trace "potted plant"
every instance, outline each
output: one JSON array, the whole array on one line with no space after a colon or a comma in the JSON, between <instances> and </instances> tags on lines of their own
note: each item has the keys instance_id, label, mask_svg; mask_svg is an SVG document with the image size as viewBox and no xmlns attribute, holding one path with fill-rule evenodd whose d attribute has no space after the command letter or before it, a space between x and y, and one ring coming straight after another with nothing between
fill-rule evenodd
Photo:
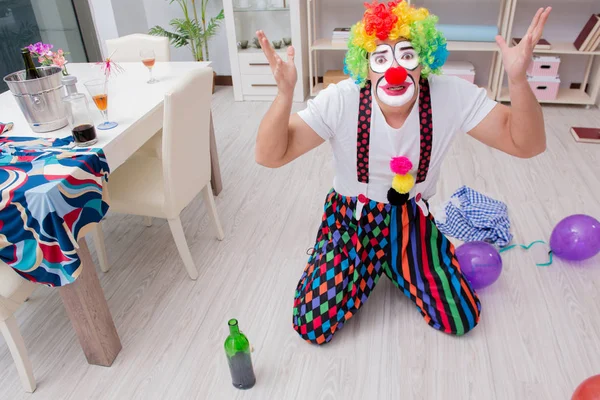
<instances>
[{"instance_id":1,"label":"potted plant","mask_svg":"<svg viewBox=\"0 0 600 400\"><path fill-rule=\"evenodd\" d=\"M149 34L157 36L162 36L167 37L172 45L177 48L184 47L189 47L195 60L198 61L210 61L209 55L208 40L215 35L220 24L224 18L224 13L223 9L214 17L207 20L207 12L206 10L209 0L169 0L170 4L177 3L180 7L183 13L183 18L175 18L171 20L169 24L173 30L169 31L157 25L150 29ZM198 18L198 11L195 3L199 3L200 11L200 18ZM213 93L214 91L214 79L213 81Z\"/></svg>"}]
</instances>

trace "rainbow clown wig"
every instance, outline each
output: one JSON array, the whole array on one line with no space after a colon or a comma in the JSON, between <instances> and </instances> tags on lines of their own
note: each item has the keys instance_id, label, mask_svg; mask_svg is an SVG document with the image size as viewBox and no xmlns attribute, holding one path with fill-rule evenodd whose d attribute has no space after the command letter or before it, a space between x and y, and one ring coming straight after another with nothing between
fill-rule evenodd
<instances>
[{"instance_id":1,"label":"rainbow clown wig","mask_svg":"<svg viewBox=\"0 0 600 400\"><path fill-rule=\"evenodd\" d=\"M426 78L430 73L439 74L441 69L447 58L446 40L442 33L436 29L437 17L424 8L416 8L409 5L404 1L391 1L386 4L374 0L371 4L365 3L366 10L362 20L352 27L348 43L349 50L346 55L344 71L362 87L367 79L369 67L368 54L376 50L377 40L393 40L404 38L410 41L419 58L419 62L422 67L421 75Z\"/></svg>"}]
</instances>

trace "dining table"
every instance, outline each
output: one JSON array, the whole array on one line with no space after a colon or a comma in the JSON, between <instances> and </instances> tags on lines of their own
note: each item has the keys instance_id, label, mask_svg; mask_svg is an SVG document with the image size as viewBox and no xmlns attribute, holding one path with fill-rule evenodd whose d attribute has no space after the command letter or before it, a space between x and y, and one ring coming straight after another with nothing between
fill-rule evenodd
<instances>
[{"instance_id":1,"label":"dining table","mask_svg":"<svg viewBox=\"0 0 600 400\"><path fill-rule=\"evenodd\" d=\"M89 148L74 147L69 125L55 131L40 133L32 130L10 90L0 94L0 123L13 122L12 129L0 135L0 262L5 262L25 279L57 288L88 363L110 367L121 350L121 342L100 283L85 237L104 216L109 208L109 200L104 185L110 174L122 165L162 129L164 97L180 82L187 72L200 68L210 68L210 62L157 62L152 72L158 83L148 84L148 69L140 63L119 63L120 69L112 71L108 80L108 117L119 124L110 130L96 130L98 141ZM86 81L106 77L99 63L68 63L68 72L77 78L77 89L88 96L91 111L96 125L103 121L101 115L83 86ZM213 192L217 196L222 188L221 178L211 112L210 131L211 176Z\"/></svg>"}]
</instances>

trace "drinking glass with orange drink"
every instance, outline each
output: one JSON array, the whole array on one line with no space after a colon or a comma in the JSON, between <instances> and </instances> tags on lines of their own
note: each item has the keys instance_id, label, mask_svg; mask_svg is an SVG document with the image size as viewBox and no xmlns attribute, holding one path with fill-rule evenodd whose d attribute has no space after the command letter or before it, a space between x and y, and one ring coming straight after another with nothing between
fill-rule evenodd
<instances>
[{"instance_id":1,"label":"drinking glass with orange drink","mask_svg":"<svg viewBox=\"0 0 600 400\"><path fill-rule=\"evenodd\" d=\"M142 49L140 52L140 56L142 60L142 62L149 70L150 76L150 80L146 83L152 84L157 82L159 81L155 79L152 74L152 69L155 63L155 54L153 50L151 49Z\"/></svg>"},{"instance_id":2,"label":"drinking glass with orange drink","mask_svg":"<svg viewBox=\"0 0 600 400\"><path fill-rule=\"evenodd\" d=\"M103 116L104 122L97 126L98 129L103 130L107 130L115 127L119 124L108 120L108 81L105 79L97 79L89 81L84 84L86 88L90 94L96 106Z\"/></svg>"}]
</instances>

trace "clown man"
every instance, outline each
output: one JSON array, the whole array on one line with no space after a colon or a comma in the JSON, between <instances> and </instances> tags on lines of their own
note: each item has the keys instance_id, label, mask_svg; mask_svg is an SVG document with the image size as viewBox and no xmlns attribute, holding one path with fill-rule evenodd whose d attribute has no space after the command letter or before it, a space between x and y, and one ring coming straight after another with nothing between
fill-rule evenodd
<instances>
[{"instance_id":1,"label":"clown man","mask_svg":"<svg viewBox=\"0 0 600 400\"><path fill-rule=\"evenodd\" d=\"M512 108L489 100L485 90L457 77L439 75L448 54L445 37L436 28L437 18L426 9L413 7L402 1L366 3L363 19L352 27L345 59L345 72L351 77L320 92L301 112L291 115L293 91L297 80L293 48L289 47L286 62L279 57L262 31L257 32L278 86L278 95L260 124L256 144L256 159L259 164L273 168L281 167L326 141L331 143L335 170L333 187L327 195L315 245L296 289L293 310L293 326L300 336L311 343L322 344L328 342L364 304L382 275L386 275L417 307L428 325L447 334L463 335L475 327L480 319L481 305L476 293L462 274L453 245L437 228L427 202L435 193L442 162L456 135L466 133L485 144L516 157L529 158L544 152L546 143L542 110L527 82L526 71L551 9L538 9L526 34L517 46L509 48L502 37L497 37L509 83Z\"/></svg>"}]
</instances>

